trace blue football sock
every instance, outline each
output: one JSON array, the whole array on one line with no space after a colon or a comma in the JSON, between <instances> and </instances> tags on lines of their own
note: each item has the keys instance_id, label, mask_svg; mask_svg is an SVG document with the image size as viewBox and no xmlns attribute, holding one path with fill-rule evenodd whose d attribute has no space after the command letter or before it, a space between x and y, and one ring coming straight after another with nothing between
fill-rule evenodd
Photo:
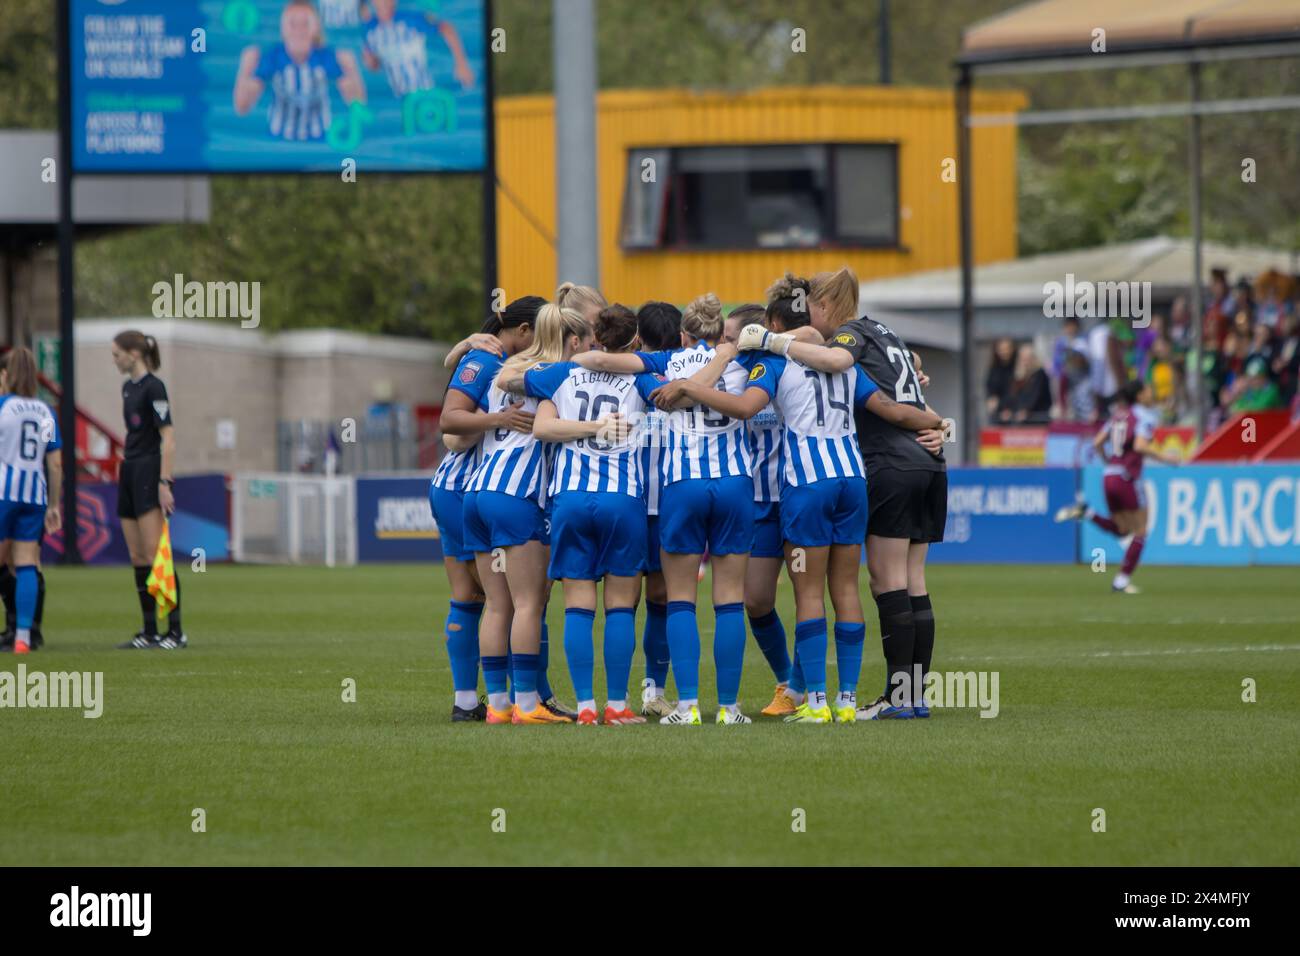
<instances>
[{"instance_id":1,"label":"blue football sock","mask_svg":"<svg viewBox=\"0 0 1300 956\"><path fill-rule=\"evenodd\" d=\"M16 582L15 593L16 628L23 631L31 631L37 599L38 587L37 569L33 564L16 567L15 578Z\"/></svg>"},{"instance_id":2,"label":"blue football sock","mask_svg":"<svg viewBox=\"0 0 1300 956\"><path fill-rule=\"evenodd\" d=\"M687 601L673 601L668 604L667 625L666 629L672 668L679 697L685 700L698 699L700 644L695 603Z\"/></svg>"},{"instance_id":3,"label":"blue football sock","mask_svg":"<svg viewBox=\"0 0 1300 956\"><path fill-rule=\"evenodd\" d=\"M792 663L788 688L790 691L801 694L806 693L806 684L803 673L798 644L796 642Z\"/></svg>"},{"instance_id":4,"label":"blue football sock","mask_svg":"<svg viewBox=\"0 0 1300 956\"><path fill-rule=\"evenodd\" d=\"M826 660L828 640L827 623L825 617L797 623L795 638L806 687L808 693L826 693Z\"/></svg>"},{"instance_id":5,"label":"blue football sock","mask_svg":"<svg viewBox=\"0 0 1300 956\"><path fill-rule=\"evenodd\" d=\"M564 650L578 702L594 699L593 686L594 654L593 645L594 611L581 608L566 608L564 626Z\"/></svg>"},{"instance_id":6,"label":"blue football sock","mask_svg":"<svg viewBox=\"0 0 1300 956\"><path fill-rule=\"evenodd\" d=\"M841 693L856 692L861 670L865 632L865 625L861 623L843 623L837 622L834 627L839 687Z\"/></svg>"},{"instance_id":7,"label":"blue football sock","mask_svg":"<svg viewBox=\"0 0 1300 956\"><path fill-rule=\"evenodd\" d=\"M740 685L746 639L743 603L737 602L715 606L715 626L714 655L719 706L728 706L736 704Z\"/></svg>"},{"instance_id":8,"label":"blue football sock","mask_svg":"<svg viewBox=\"0 0 1300 956\"><path fill-rule=\"evenodd\" d=\"M636 645L635 630L635 608L617 608L605 610L604 659L607 682L607 700L626 700L631 668Z\"/></svg>"},{"instance_id":9,"label":"blue football sock","mask_svg":"<svg viewBox=\"0 0 1300 956\"><path fill-rule=\"evenodd\" d=\"M667 604L647 601L643 637L643 650L645 658L645 676L661 689L666 686L670 659L667 632Z\"/></svg>"},{"instance_id":10,"label":"blue football sock","mask_svg":"<svg viewBox=\"0 0 1300 956\"><path fill-rule=\"evenodd\" d=\"M537 692L537 682L539 655L532 654L512 653L512 665L513 681L516 693L520 695Z\"/></svg>"},{"instance_id":11,"label":"blue football sock","mask_svg":"<svg viewBox=\"0 0 1300 956\"><path fill-rule=\"evenodd\" d=\"M482 602L461 602L452 600L445 624L446 648L449 657L454 690L476 692L478 685L479 654L478 633L483 606Z\"/></svg>"},{"instance_id":12,"label":"blue football sock","mask_svg":"<svg viewBox=\"0 0 1300 956\"><path fill-rule=\"evenodd\" d=\"M554 694L548 678L549 656L549 631L546 614L548 610L544 606L542 615L536 689L541 700L545 701L550 699Z\"/></svg>"},{"instance_id":13,"label":"blue football sock","mask_svg":"<svg viewBox=\"0 0 1300 956\"><path fill-rule=\"evenodd\" d=\"M496 694L505 693L507 688L507 677L509 670L509 658L505 655L481 657L481 665L484 678L485 688L488 694Z\"/></svg>"},{"instance_id":14,"label":"blue football sock","mask_svg":"<svg viewBox=\"0 0 1300 956\"><path fill-rule=\"evenodd\" d=\"M786 634L780 616L773 610L760 617L749 617L749 623L754 636L778 683L789 683L792 668Z\"/></svg>"},{"instance_id":15,"label":"blue football sock","mask_svg":"<svg viewBox=\"0 0 1300 956\"><path fill-rule=\"evenodd\" d=\"M507 673L509 677L509 694L512 705L515 701L515 689L513 671L513 657L511 652L507 651L506 659L507 663Z\"/></svg>"}]
</instances>

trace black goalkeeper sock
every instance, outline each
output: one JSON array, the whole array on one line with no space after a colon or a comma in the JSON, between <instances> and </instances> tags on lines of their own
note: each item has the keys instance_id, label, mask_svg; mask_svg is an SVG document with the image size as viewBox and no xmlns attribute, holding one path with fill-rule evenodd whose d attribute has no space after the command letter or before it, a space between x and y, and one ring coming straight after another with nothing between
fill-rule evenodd
<instances>
[{"instance_id":1,"label":"black goalkeeper sock","mask_svg":"<svg viewBox=\"0 0 1300 956\"><path fill-rule=\"evenodd\" d=\"M935 635L935 620L929 595L915 595L910 598L915 631L915 640L913 657L914 669L922 682L917 694L918 701L924 689L924 680L931 667Z\"/></svg>"},{"instance_id":2,"label":"black goalkeeper sock","mask_svg":"<svg viewBox=\"0 0 1300 956\"><path fill-rule=\"evenodd\" d=\"M6 618L5 632L13 631L16 626L16 579L7 565L0 568L0 596L3 600Z\"/></svg>"},{"instance_id":3,"label":"black goalkeeper sock","mask_svg":"<svg viewBox=\"0 0 1300 956\"><path fill-rule=\"evenodd\" d=\"M175 578L176 598L176 605L169 613L169 633L176 635L182 634L181 621L181 580L178 573Z\"/></svg>"},{"instance_id":4,"label":"black goalkeeper sock","mask_svg":"<svg viewBox=\"0 0 1300 956\"><path fill-rule=\"evenodd\" d=\"M134 569L136 588L142 615L142 632L149 636L157 636L156 609L156 603L154 597L148 592L147 581L151 571L150 566L136 566Z\"/></svg>"},{"instance_id":5,"label":"black goalkeeper sock","mask_svg":"<svg viewBox=\"0 0 1300 956\"><path fill-rule=\"evenodd\" d=\"M911 706L912 700L911 683L912 668L915 645L915 629L910 599L905 588L878 595L876 599L882 637L882 647L887 665L888 679L884 696L897 706Z\"/></svg>"}]
</instances>

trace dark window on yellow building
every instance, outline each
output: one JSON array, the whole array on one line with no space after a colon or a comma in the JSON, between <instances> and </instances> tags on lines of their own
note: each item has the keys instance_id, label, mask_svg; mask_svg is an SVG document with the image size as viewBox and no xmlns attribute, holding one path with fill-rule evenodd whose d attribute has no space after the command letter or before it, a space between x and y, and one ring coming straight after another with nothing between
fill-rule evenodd
<instances>
[{"instance_id":1,"label":"dark window on yellow building","mask_svg":"<svg viewBox=\"0 0 1300 956\"><path fill-rule=\"evenodd\" d=\"M894 247L898 245L897 147L892 144L811 144L629 149L623 213L622 244L627 249L776 249L864 246Z\"/></svg>"}]
</instances>

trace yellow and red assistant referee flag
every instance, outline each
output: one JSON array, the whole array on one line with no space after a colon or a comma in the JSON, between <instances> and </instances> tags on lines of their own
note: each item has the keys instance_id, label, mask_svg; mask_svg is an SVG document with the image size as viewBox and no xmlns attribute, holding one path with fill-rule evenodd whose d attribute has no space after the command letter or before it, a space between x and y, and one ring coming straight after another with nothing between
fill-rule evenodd
<instances>
[{"instance_id":1,"label":"yellow and red assistant referee flag","mask_svg":"<svg viewBox=\"0 0 1300 956\"><path fill-rule=\"evenodd\" d=\"M166 624L170 611L176 607L178 602L175 571L170 538L169 523L165 521L150 574L147 580L147 592L155 598L157 622L161 628Z\"/></svg>"}]
</instances>

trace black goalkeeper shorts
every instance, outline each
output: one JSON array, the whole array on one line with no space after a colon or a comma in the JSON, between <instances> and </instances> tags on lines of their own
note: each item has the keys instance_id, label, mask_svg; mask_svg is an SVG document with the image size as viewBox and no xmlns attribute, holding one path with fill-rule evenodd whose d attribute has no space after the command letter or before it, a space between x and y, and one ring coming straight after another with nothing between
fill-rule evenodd
<instances>
[{"instance_id":1,"label":"black goalkeeper shorts","mask_svg":"<svg viewBox=\"0 0 1300 956\"><path fill-rule=\"evenodd\" d=\"M907 539L915 543L934 543L942 541L946 522L948 481L946 471L878 469L868 474L868 535L891 538Z\"/></svg>"}]
</instances>

